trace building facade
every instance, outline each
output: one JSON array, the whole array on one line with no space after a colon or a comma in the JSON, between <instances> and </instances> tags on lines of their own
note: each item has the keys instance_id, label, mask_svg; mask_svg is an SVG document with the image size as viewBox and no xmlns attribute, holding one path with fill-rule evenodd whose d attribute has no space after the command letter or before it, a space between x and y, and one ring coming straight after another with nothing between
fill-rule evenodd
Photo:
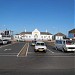
<instances>
[{"instance_id":1,"label":"building facade","mask_svg":"<svg viewBox=\"0 0 75 75\"><path fill-rule=\"evenodd\" d=\"M74 39L75 39L75 29L73 29L68 32L68 37Z\"/></svg>"},{"instance_id":2,"label":"building facade","mask_svg":"<svg viewBox=\"0 0 75 75\"><path fill-rule=\"evenodd\" d=\"M58 32L60 33L55 34L54 36L54 40L62 40L67 37L65 36L67 35L63 35L65 34Z\"/></svg>"},{"instance_id":3,"label":"building facade","mask_svg":"<svg viewBox=\"0 0 75 75\"><path fill-rule=\"evenodd\" d=\"M29 32L22 32L19 34L14 35L14 39L17 40L35 40L33 39L40 40L52 40L52 34L48 32L41 32L37 29L33 30L35 31Z\"/></svg>"}]
</instances>

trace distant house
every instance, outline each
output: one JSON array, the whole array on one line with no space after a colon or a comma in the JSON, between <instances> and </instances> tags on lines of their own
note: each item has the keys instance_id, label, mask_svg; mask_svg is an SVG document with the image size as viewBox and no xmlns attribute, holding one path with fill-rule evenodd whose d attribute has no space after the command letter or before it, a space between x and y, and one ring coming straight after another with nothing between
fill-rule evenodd
<instances>
[{"instance_id":1,"label":"distant house","mask_svg":"<svg viewBox=\"0 0 75 75\"><path fill-rule=\"evenodd\" d=\"M60 33L55 34L54 36L54 40L62 40L67 37L66 36L66 35L62 33L58 32Z\"/></svg>"},{"instance_id":2,"label":"distant house","mask_svg":"<svg viewBox=\"0 0 75 75\"><path fill-rule=\"evenodd\" d=\"M74 39L75 39L75 29L73 29L68 32L68 37Z\"/></svg>"},{"instance_id":3,"label":"distant house","mask_svg":"<svg viewBox=\"0 0 75 75\"><path fill-rule=\"evenodd\" d=\"M14 39L20 40L18 39L27 40L35 40L33 39L40 40L52 40L52 34L48 32L41 32L37 29L35 29L35 30L31 32L25 32L27 31L23 32L19 33L21 34L15 35L14 34Z\"/></svg>"}]
</instances>

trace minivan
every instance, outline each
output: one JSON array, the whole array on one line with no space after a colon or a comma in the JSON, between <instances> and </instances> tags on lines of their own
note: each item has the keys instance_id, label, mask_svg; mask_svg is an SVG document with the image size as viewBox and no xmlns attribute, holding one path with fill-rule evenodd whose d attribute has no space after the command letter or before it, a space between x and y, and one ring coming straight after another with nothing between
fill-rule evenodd
<instances>
[{"instance_id":1,"label":"minivan","mask_svg":"<svg viewBox=\"0 0 75 75\"><path fill-rule=\"evenodd\" d=\"M56 40L55 42L55 46L54 46L56 50L60 50L64 52L69 51L75 51L75 41L71 40Z\"/></svg>"}]
</instances>

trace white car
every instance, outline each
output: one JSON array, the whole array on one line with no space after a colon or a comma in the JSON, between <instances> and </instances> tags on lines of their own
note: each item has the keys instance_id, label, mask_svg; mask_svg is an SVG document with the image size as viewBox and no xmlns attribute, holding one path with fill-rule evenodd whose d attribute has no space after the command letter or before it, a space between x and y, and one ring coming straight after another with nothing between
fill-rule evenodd
<instances>
[{"instance_id":1,"label":"white car","mask_svg":"<svg viewBox=\"0 0 75 75\"><path fill-rule=\"evenodd\" d=\"M33 46L35 46L36 42L34 39L31 44Z\"/></svg>"},{"instance_id":2,"label":"white car","mask_svg":"<svg viewBox=\"0 0 75 75\"><path fill-rule=\"evenodd\" d=\"M8 42L8 41L4 39L5 40L1 40L0 38L0 43L1 45L9 43Z\"/></svg>"},{"instance_id":3,"label":"white car","mask_svg":"<svg viewBox=\"0 0 75 75\"><path fill-rule=\"evenodd\" d=\"M56 40L55 43L55 48L56 50L60 50L64 52L67 51L75 51L75 42L72 40Z\"/></svg>"},{"instance_id":4,"label":"white car","mask_svg":"<svg viewBox=\"0 0 75 75\"><path fill-rule=\"evenodd\" d=\"M44 51L46 54L47 48L44 42L40 41L36 42L36 44L34 50L35 52L40 51Z\"/></svg>"},{"instance_id":5,"label":"white car","mask_svg":"<svg viewBox=\"0 0 75 75\"><path fill-rule=\"evenodd\" d=\"M3 41L2 39L3 43L3 44L7 44L8 42L8 41L4 39Z\"/></svg>"}]
</instances>

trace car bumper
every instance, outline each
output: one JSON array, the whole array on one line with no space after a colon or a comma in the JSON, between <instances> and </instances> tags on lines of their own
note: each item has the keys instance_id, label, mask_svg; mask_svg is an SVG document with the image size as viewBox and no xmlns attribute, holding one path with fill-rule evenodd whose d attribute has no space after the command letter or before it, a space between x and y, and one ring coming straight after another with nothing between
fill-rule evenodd
<instances>
[{"instance_id":1,"label":"car bumper","mask_svg":"<svg viewBox=\"0 0 75 75\"><path fill-rule=\"evenodd\" d=\"M65 51L75 51L75 49L68 49Z\"/></svg>"},{"instance_id":2,"label":"car bumper","mask_svg":"<svg viewBox=\"0 0 75 75\"><path fill-rule=\"evenodd\" d=\"M40 52L45 51L46 51L46 49L34 49L37 51L42 51Z\"/></svg>"}]
</instances>

